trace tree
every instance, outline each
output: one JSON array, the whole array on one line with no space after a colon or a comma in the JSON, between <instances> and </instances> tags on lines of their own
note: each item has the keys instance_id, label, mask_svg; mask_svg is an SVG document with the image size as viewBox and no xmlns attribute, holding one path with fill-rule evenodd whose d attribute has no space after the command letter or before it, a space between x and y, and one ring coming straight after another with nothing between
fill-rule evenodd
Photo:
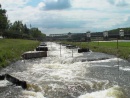
<instances>
[{"instance_id":1,"label":"tree","mask_svg":"<svg viewBox=\"0 0 130 98\"><path fill-rule=\"evenodd\" d=\"M0 35L2 35L5 31L7 28L7 24L8 22L6 14L6 10L1 8L1 4L0 7Z\"/></svg>"},{"instance_id":2,"label":"tree","mask_svg":"<svg viewBox=\"0 0 130 98\"><path fill-rule=\"evenodd\" d=\"M29 35L30 33L29 29L27 28L26 24L24 24L23 29L23 33Z\"/></svg>"},{"instance_id":3,"label":"tree","mask_svg":"<svg viewBox=\"0 0 130 98\"><path fill-rule=\"evenodd\" d=\"M26 24L23 24L22 21L18 21L20 20L13 22L15 23L11 23L7 18L6 14L6 10L1 8L1 4L0 6L0 35L1 35L6 38L17 38L30 39L34 39L41 40L45 37L45 33L44 35L38 28L33 28L31 29L27 28Z\"/></svg>"},{"instance_id":4,"label":"tree","mask_svg":"<svg viewBox=\"0 0 130 98\"><path fill-rule=\"evenodd\" d=\"M43 40L44 39L46 35L41 32L38 28L31 28L31 30L30 30L32 38L36 39L37 40Z\"/></svg>"}]
</instances>

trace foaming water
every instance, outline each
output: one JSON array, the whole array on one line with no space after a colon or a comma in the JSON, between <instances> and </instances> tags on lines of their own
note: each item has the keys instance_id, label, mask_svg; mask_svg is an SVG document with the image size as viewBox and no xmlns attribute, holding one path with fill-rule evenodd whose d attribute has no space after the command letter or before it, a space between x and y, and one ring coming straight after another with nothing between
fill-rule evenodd
<instances>
[{"instance_id":1,"label":"foaming water","mask_svg":"<svg viewBox=\"0 0 130 98\"><path fill-rule=\"evenodd\" d=\"M122 89L122 88L119 87L119 86L115 86L113 87L105 90L93 92L92 93L88 93L84 95L79 96L78 98L126 98L126 97Z\"/></svg>"},{"instance_id":2,"label":"foaming water","mask_svg":"<svg viewBox=\"0 0 130 98\"><path fill-rule=\"evenodd\" d=\"M28 85L28 89L24 91L21 87L13 86L11 84L4 80L5 81L0 81L0 87L3 91L0 91L0 96L2 96L2 98L10 98L10 97L14 98L14 96L18 98L129 98L130 85L129 74L130 76L129 67L129 62L126 61L115 57L115 56L105 54L101 53L90 52L86 53L79 53L78 54L77 49L66 49L66 47L62 45L60 49L60 44L48 42L47 44L49 49L48 53L48 57L38 58L39 59L23 60L17 61L6 68L2 69L0 73L3 74L7 73L21 80L27 81ZM117 59L119 63L119 65L118 66ZM18 93L16 92L19 91Z\"/></svg>"},{"instance_id":3,"label":"foaming water","mask_svg":"<svg viewBox=\"0 0 130 98\"><path fill-rule=\"evenodd\" d=\"M23 93L24 97L35 98L45 98L41 92L37 92L29 91L22 91L22 95Z\"/></svg>"}]
</instances>

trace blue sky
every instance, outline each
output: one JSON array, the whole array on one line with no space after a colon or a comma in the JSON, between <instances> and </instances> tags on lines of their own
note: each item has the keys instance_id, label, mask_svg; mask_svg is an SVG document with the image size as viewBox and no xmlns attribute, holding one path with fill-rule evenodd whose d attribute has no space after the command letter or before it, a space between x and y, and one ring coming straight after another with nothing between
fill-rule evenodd
<instances>
[{"instance_id":1,"label":"blue sky","mask_svg":"<svg viewBox=\"0 0 130 98\"><path fill-rule=\"evenodd\" d=\"M44 0L29 0L29 2L25 5L29 6L28 5L35 7L40 3L38 2L42 2Z\"/></svg>"},{"instance_id":2,"label":"blue sky","mask_svg":"<svg viewBox=\"0 0 130 98\"><path fill-rule=\"evenodd\" d=\"M29 26L31 23L32 27L38 27L42 32L48 35L50 34L69 33L67 32L78 33L84 33L89 30L89 31L94 32L100 31L109 30L117 28L130 27L130 0L0 0L2 7L3 8L7 10L8 19L12 22L13 22L17 20L21 20L24 24L25 23Z\"/></svg>"}]
</instances>

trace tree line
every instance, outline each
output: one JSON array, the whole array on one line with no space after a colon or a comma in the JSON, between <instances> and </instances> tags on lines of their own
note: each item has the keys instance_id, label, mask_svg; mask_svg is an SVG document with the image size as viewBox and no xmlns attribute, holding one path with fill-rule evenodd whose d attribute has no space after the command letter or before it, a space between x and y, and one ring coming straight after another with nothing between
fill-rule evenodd
<instances>
[{"instance_id":1,"label":"tree line","mask_svg":"<svg viewBox=\"0 0 130 98\"><path fill-rule=\"evenodd\" d=\"M4 8L3 10L0 4L0 36L3 36L5 38L13 38L32 39L42 40L44 39L46 35L41 32L38 28L34 28L36 27L31 28L31 25L29 29L27 26L27 25L22 23L22 21L18 21L20 20L13 22L15 23L11 23L10 20L9 21L6 15L6 11Z\"/></svg>"}]
</instances>

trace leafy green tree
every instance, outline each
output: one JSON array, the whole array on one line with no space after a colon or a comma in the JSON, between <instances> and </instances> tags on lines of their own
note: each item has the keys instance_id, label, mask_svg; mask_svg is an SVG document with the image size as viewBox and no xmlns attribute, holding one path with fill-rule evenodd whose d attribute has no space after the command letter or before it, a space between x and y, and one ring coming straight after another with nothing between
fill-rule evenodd
<instances>
[{"instance_id":1,"label":"leafy green tree","mask_svg":"<svg viewBox=\"0 0 130 98\"><path fill-rule=\"evenodd\" d=\"M28 29L25 23L23 26L23 33L29 35L30 33L29 27Z\"/></svg>"},{"instance_id":2,"label":"leafy green tree","mask_svg":"<svg viewBox=\"0 0 130 98\"><path fill-rule=\"evenodd\" d=\"M32 38L38 40L42 40L47 36L41 32L38 28L31 28L31 30L30 30Z\"/></svg>"},{"instance_id":3,"label":"leafy green tree","mask_svg":"<svg viewBox=\"0 0 130 98\"><path fill-rule=\"evenodd\" d=\"M22 21L16 21L13 23L10 22L7 18L6 14L6 10L1 8L1 4L0 6L0 35L1 35L6 38L17 38L30 39L34 39L41 40L45 37L45 33L44 35L38 28L33 28L31 29L27 28L26 24L23 24Z\"/></svg>"},{"instance_id":4,"label":"leafy green tree","mask_svg":"<svg viewBox=\"0 0 130 98\"><path fill-rule=\"evenodd\" d=\"M2 35L5 31L7 28L7 24L8 22L6 14L6 10L1 8L1 4L0 7L0 35Z\"/></svg>"}]
</instances>

